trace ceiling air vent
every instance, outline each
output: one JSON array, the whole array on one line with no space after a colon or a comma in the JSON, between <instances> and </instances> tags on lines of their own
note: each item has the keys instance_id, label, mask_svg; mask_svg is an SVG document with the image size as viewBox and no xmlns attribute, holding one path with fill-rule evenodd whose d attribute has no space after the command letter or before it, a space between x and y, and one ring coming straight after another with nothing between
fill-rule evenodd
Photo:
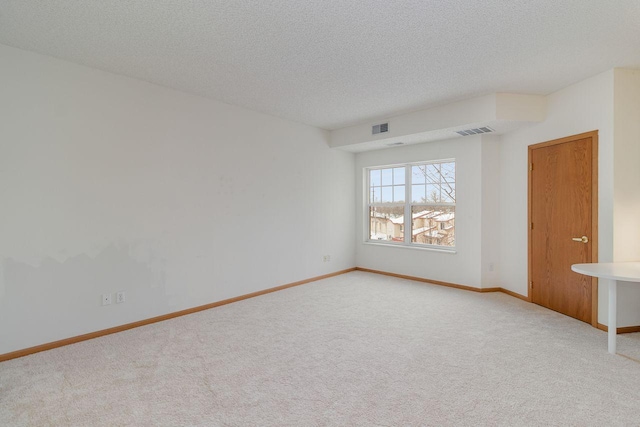
<instances>
[{"instance_id":1,"label":"ceiling air vent","mask_svg":"<svg viewBox=\"0 0 640 427\"><path fill-rule=\"evenodd\" d=\"M374 135L376 134L388 132L388 123L382 123L384 124L380 124L372 126L372 134Z\"/></svg>"},{"instance_id":2,"label":"ceiling air vent","mask_svg":"<svg viewBox=\"0 0 640 427\"><path fill-rule=\"evenodd\" d=\"M493 129L489 127L479 127L481 128L468 129L466 130L456 131L456 133L462 136L467 136L471 135L489 133L494 132L494 129Z\"/></svg>"}]
</instances>

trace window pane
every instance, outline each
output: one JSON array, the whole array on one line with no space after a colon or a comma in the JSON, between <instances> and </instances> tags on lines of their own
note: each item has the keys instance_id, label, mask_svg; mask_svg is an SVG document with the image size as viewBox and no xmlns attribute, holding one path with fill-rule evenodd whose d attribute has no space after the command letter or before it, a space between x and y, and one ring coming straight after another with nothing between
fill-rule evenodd
<instances>
[{"instance_id":1,"label":"window pane","mask_svg":"<svg viewBox=\"0 0 640 427\"><path fill-rule=\"evenodd\" d=\"M379 170L371 170L370 173L370 186L380 186L381 184L381 171Z\"/></svg>"},{"instance_id":2,"label":"window pane","mask_svg":"<svg viewBox=\"0 0 640 427\"><path fill-rule=\"evenodd\" d=\"M426 171L426 166L424 165L419 165L417 166L412 166L412 183L417 184L421 183L425 183Z\"/></svg>"},{"instance_id":3,"label":"window pane","mask_svg":"<svg viewBox=\"0 0 640 427\"><path fill-rule=\"evenodd\" d=\"M427 184L426 189L426 198L428 202L435 202L437 203L441 201L440 198L440 186L438 185L431 184Z\"/></svg>"},{"instance_id":4,"label":"window pane","mask_svg":"<svg viewBox=\"0 0 640 427\"><path fill-rule=\"evenodd\" d=\"M370 219L369 236L370 240L381 240L402 242L404 238L404 206L390 206L388 207L370 207Z\"/></svg>"},{"instance_id":5,"label":"window pane","mask_svg":"<svg viewBox=\"0 0 640 427\"><path fill-rule=\"evenodd\" d=\"M423 203L426 201L425 198L425 186L423 185L412 185L412 201L415 203Z\"/></svg>"},{"instance_id":6,"label":"window pane","mask_svg":"<svg viewBox=\"0 0 640 427\"><path fill-rule=\"evenodd\" d=\"M411 241L415 243L451 247L455 246L455 207L429 206L412 206L412 234Z\"/></svg>"},{"instance_id":7,"label":"window pane","mask_svg":"<svg viewBox=\"0 0 640 427\"><path fill-rule=\"evenodd\" d=\"M372 187L371 190L371 198L370 202L373 203L380 202L380 198L381 194L380 191L380 187Z\"/></svg>"},{"instance_id":8,"label":"window pane","mask_svg":"<svg viewBox=\"0 0 640 427\"><path fill-rule=\"evenodd\" d=\"M391 203L393 200L393 193L392 191L393 187L389 186L385 187L382 187L381 197L381 201L384 203Z\"/></svg>"},{"instance_id":9,"label":"window pane","mask_svg":"<svg viewBox=\"0 0 640 427\"><path fill-rule=\"evenodd\" d=\"M403 167L401 168L395 168L393 169L394 181L394 185L400 185L405 184L405 168Z\"/></svg>"},{"instance_id":10,"label":"window pane","mask_svg":"<svg viewBox=\"0 0 640 427\"><path fill-rule=\"evenodd\" d=\"M426 166L427 183L439 183L440 181L440 173L439 164L430 164Z\"/></svg>"},{"instance_id":11,"label":"window pane","mask_svg":"<svg viewBox=\"0 0 640 427\"><path fill-rule=\"evenodd\" d=\"M442 185L442 190L441 194L442 198L442 202L451 203L455 203L455 183L447 184L446 183Z\"/></svg>"},{"instance_id":12,"label":"window pane","mask_svg":"<svg viewBox=\"0 0 640 427\"><path fill-rule=\"evenodd\" d=\"M392 179L393 173L392 169L383 169L381 170L382 176L382 185L392 185Z\"/></svg>"},{"instance_id":13,"label":"window pane","mask_svg":"<svg viewBox=\"0 0 640 427\"><path fill-rule=\"evenodd\" d=\"M398 185L393 187L394 189L394 202L404 202L405 198L405 186L403 185Z\"/></svg>"},{"instance_id":14,"label":"window pane","mask_svg":"<svg viewBox=\"0 0 640 427\"><path fill-rule=\"evenodd\" d=\"M455 162L450 162L446 163L442 163L441 166L441 171L443 178L443 180L445 180L449 182L455 182Z\"/></svg>"}]
</instances>

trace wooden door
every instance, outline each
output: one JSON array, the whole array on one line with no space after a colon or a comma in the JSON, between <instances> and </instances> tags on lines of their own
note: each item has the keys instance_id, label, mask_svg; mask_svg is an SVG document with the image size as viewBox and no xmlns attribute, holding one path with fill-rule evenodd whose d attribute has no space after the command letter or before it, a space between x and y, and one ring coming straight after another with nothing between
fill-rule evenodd
<instances>
[{"instance_id":1,"label":"wooden door","mask_svg":"<svg viewBox=\"0 0 640 427\"><path fill-rule=\"evenodd\" d=\"M529 181L529 213L530 217L529 260L530 299L535 303L597 326L597 282L591 278L571 271L571 264L597 261L597 133L593 132L536 145L529 147L530 170Z\"/></svg>"}]
</instances>

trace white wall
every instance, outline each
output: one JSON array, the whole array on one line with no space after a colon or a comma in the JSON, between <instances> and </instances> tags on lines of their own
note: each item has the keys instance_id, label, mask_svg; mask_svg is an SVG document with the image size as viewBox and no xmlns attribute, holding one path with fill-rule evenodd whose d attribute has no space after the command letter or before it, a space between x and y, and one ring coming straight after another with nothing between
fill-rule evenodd
<instances>
[{"instance_id":1,"label":"white wall","mask_svg":"<svg viewBox=\"0 0 640 427\"><path fill-rule=\"evenodd\" d=\"M356 230L356 261L358 266L366 268L476 287L482 287L481 266L481 160L482 140L481 136L470 136L462 138L419 144L360 153L356 154L356 199L357 203ZM365 198L363 190L363 169L367 167L412 162L427 161L456 158L456 253L448 253L430 250L366 243Z\"/></svg>"},{"instance_id":2,"label":"white wall","mask_svg":"<svg viewBox=\"0 0 640 427\"><path fill-rule=\"evenodd\" d=\"M614 170L613 168L615 189L614 198L614 235L613 242L614 260L619 261L634 261L640 259L640 196L640 70L616 69L614 73Z\"/></svg>"},{"instance_id":3,"label":"white wall","mask_svg":"<svg viewBox=\"0 0 640 427\"><path fill-rule=\"evenodd\" d=\"M251 111L0 45L0 354L313 277L354 266L354 154L329 149L327 132ZM127 303L100 307L100 294L126 290ZM329 263L321 262L324 254L332 255Z\"/></svg>"},{"instance_id":4,"label":"white wall","mask_svg":"<svg viewBox=\"0 0 640 427\"><path fill-rule=\"evenodd\" d=\"M499 231L501 226L500 193L500 136L494 135L482 135L481 170L481 183L482 187L481 200L481 279L483 288L500 287L500 258Z\"/></svg>"},{"instance_id":5,"label":"white wall","mask_svg":"<svg viewBox=\"0 0 640 427\"><path fill-rule=\"evenodd\" d=\"M640 260L640 169L639 165L640 157L640 70L614 69L614 192L613 222L614 226L613 243L613 259L620 262ZM620 284L619 299L629 310L620 313L620 317L626 322L622 325L640 325L640 291L637 284Z\"/></svg>"}]
</instances>

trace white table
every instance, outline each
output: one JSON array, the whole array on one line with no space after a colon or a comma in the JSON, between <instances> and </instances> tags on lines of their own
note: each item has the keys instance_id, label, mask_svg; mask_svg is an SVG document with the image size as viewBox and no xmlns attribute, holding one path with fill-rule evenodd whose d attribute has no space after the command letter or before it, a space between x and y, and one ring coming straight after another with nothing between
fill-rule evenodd
<instances>
[{"instance_id":1,"label":"white table","mask_svg":"<svg viewBox=\"0 0 640 427\"><path fill-rule=\"evenodd\" d=\"M570 268L575 272L589 276L614 280L609 286L608 335L608 351L612 354L616 354L617 316L617 281L623 281L640 283L640 262L617 262L613 263L593 263L575 264Z\"/></svg>"}]
</instances>

